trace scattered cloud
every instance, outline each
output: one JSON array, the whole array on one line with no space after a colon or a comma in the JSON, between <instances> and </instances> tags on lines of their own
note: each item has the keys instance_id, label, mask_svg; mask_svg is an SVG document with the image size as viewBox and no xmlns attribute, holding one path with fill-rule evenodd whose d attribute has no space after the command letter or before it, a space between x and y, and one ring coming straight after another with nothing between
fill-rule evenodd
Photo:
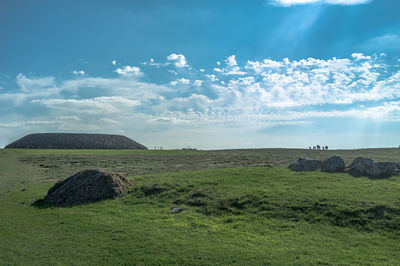
<instances>
[{"instance_id":1,"label":"scattered cloud","mask_svg":"<svg viewBox=\"0 0 400 266\"><path fill-rule=\"evenodd\" d=\"M158 68L166 66L170 64L170 62L161 63L157 62L155 62L154 58L150 58L148 62L144 62L141 64L146 65L147 65Z\"/></svg>"},{"instance_id":2,"label":"scattered cloud","mask_svg":"<svg viewBox=\"0 0 400 266\"><path fill-rule=\"evenodd\" d=\"M194 86L199 87L202 85L203 81L201 80L195 80L193 83Z\"/></svg>"},{"instance_id":3,"label":"scattered cloud","mask_svg":"<svg viewBox=\"0 0 400 266\"><path fill-rule=\"evenodd\" d=\"M185 85L189 85L190 84L190 80L189 79L181 78L174 81L172 81L171 80L170 85L175 86L179 84Z\"/></svg>"},{"instance_id":4,"label":"scattered cloud","mask_svg":"<svg viewBox=\"0 0 400 266\"><path fill-rule=\"evenodd\" d=\"M73 73L72 74L79 76L80 74L80 76L84 76L85 74L86 73L82 70L79 71L75 70L71 72Z\"/></svg>"},{"instance_id":5,"label":"scattered cloud","mask_svg":"<svg viewBox=\"0 0 400 266\"><path fill-rule=\"evenodd\" d=\"M247 73L243 71L242 71L240 67L238 66L235 55L231 55L225 59L225 67L221 67L214 68L214 71L217 72L221 73L225 75L244 75ZM219 65L220 66L221 64L218 60L217 65Z\"/></svg>"},{"instance_id":6,"label":"scattered cloud","mask_svg":"<svg viewBox=\"0 0 400 266\"><path fill-rule=\"evenodd\" d=\"M229 56L225 61L226 63L229 67L233 67L237 66L236 56L234 55Z\"/></svg>"},{"instance_id":7,"label":"scattered cloud","mask_svg":"<svg viewBox=\"0 0 400 266\"><path fill-rule=\"evenodd\" d=\"M29 91L34 90L38 88L46 88L51 87L55 85L55 79L54 77L34 78L29 78L24 75L25 74L19 73L16 78L16 82L19 86L22 91Z\"/></svg>"},{"instance_id":8,"label":"scattered cloud","mask_svg":"<svg viewBox=\"0 0 400 266\"><path fill-rule=\"evenodd\" d=\"M59 110L57 111L67 112L70 114L81 114L83 113L95 115L110 114L122 112L126 111L136 106L140 105L140 100L132 100L124 97L116 96L106 97L98 97L86 99L41 99L31 100L32 103L41 105L53 110Z\"/></svg>"},{"instance_id":9,"label":"scattered cloud","mask_svg":"<svg viewBox=\"0 0 400 266\"><path fill-rule=\"evenodd\" d=\"M32 128L73 129L97 130L101 128L107 128L111 131L122 130L140 132L155 132L169 129L224 128L242 128L254 130L269 127L279 126L310 125L316 119L332 118L400 122L400 65L387 65L390 58L383 55L367 55L360 53L354 53L347 58L332 58L328 59L308 58L297 60L284 59L280 60L265 59L257 61L248 60L243 64L237 61L234 55L227 57L219 67L220 71L208 72L188 69L177 78L175 75L165 75L166 80L158 84L143 81L137 78L143 74L140 68L128 66L114 70L120 75L114 78L90 77L85 75L78 79L57 80L53 77L30 77L20 74L16 77L17 88L0 90L0 110L7 110L6 115L0 118L0 129L10 127ZM21 106L37 112L17 118L9 117L9 111ZM235 71L241 74L230 74Z\"/></svg>"},{"instance_id":10,"label":"scattered cloud","mask_svg":"<svg viewBox=\"0 0 400 266\"><path fill-rule=\"evenodd\" d=\"M134 76L139 77L143 76L143 74L140 69L139 67L131 66L125 66L122 68L118 68L113 72L115 72L123 76Z\"/></svg>"},{"instance_id":11,"label":"scattered cloud","mask_svg":"<svg viewBox=\"0 0 400 266\"><path fill-rule=\"evenodd\" d=\"M188 67L188 65L185 56L181 54L176 54L174 53L167 56L167 60L170 61L174 62L174 65L178 68Z\"/></svg>"}]
</instances>

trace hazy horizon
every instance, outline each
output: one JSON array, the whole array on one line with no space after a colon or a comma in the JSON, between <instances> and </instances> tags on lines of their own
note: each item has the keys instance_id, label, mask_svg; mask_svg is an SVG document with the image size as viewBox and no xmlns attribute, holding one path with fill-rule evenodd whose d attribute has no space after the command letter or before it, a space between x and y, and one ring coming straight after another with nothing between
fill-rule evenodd
<instances>
[{"instance_id":1,"label":"hazy horizon","mask_svg":"<svg viewBox=\"0 0 400 266\"><path fill-rule=\"evenodd\" d=\"M334 149L400 147L400 16L400 0L313 0L205 1L98 1L90 0L74 5L67 1L17 1L5 0L0 5L0 55L0 148L28 134L49 132L118 134L126 136L148 147L215 149L270 148L305 148L319 144Z\"/></svg>"}]
</instances>

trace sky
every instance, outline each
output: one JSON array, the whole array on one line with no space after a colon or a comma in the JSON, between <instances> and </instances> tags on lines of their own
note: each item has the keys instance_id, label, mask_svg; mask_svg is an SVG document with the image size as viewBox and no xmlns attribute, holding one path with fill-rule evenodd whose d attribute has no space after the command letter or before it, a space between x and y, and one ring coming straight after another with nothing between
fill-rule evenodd
<instances>
[{"instance_id":1,"label":"sky","mask_svg":"<svg viewBox=\"0 0 400 266\"><path fill-rule=\"evenodd\" d=\"M124 1L120 0L85 0L73 3L65 0L1 0L0 5L0 148L29 133L62 132L120 134L129 137L148 147L214 149L283 147L288 148L305 148L319 144L335 149L344 148L397 147L400 143L400 0L255 0L251 1L171 0Z\"/></svg>"}]
</instances>

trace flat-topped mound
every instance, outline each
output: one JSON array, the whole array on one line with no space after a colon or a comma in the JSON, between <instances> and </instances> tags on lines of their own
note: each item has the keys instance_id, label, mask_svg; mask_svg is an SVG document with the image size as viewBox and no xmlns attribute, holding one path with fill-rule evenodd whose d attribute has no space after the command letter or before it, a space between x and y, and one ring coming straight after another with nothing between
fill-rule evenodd
<instances>
[{"instance_id":1,"label":"flat-topped mound","mask_svg":"<svg viewBox=\"0 0 400 266\"><path fill-rule=\"evenodd\" d=\"M121 135L99 134L64 133L37 133L28 135L6 146L5 148L14 148L37 149L147 149L145 146L127 137Z\"/></svg>"}]
</instances>

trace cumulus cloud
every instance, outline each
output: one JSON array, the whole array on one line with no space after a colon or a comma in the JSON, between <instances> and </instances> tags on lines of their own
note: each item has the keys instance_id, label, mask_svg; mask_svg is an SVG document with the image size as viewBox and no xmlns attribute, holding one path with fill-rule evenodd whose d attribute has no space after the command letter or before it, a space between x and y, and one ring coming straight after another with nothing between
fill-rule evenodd
<instances>
[{"instance_id":1,"label":"cumulus cloud","mask_svg":"<svg viewBox=\"0 0 400 266\"><path fill-rule=\"evenodd\" d=\"M370 2L373 0L270 0L269 2L274 5L288 7L295 5L316 4L324 4L343 5L352 5L365 4Z\"/></svg>"},{"instance_id":2,"label":"cumulus cloud","mask_svg":"<svg viewBox=\"0 0 400 266\"><path fill-rule=\"evenodd\" d=\"M122 68L117 68L114 72L118 73L119 75L126 76L130 76L139 77L143 76L143 73L139 67L131 66L125 66Z\"/></svg>"},{"instance_id":3,"label":"cumulus cloud","mask_svg":"<svg viewBox=\"0 0 400 266\"><path fill-rule=\"evenodd\" d=\"M170 64L170 62L160 63L161 62L156 62L154 58L150 58L148 62L144 62L141 64L146 65L147 65L158 68L166 66Z\"/></svg>"},{"instance_id":4,"label":"cumulus cloud","mask_svg":"<svg viewBox=\"0 0 400 266\"><path fill-rule=\"evenodd\" d=\"M240 67L238 66L235 55L231 55L225 59L225 67L219 67L213 69L215 70L213 71L218 72L224 75L244 75L247 73L243 71L242 71ZM221 64L218 60L217 65L219 65L220 66Z\"/></svg>"},{"instance_id":5,"label":"cumulus cloud","mask_svg":"<svg viewBox=\"0 0 400 266\"><path fill-rule=\"evenodd\" d=\"M181 78L170 82L170 85L175 86L179 84L185 85L189 85L190 84L190 80L189 79Z\"/></svg>"},{"instance_id":6,"label":"cumulus cloud","mask_svg":"<svg viewBox=\"0 0 400 266\"><path fill-rule=\"evenodd\" d=\"M71 72L73 73L72 74L76 75L79 76L77 75L84 76L85 74L86 73L82 70L79 71L75 70Z\"/></svg>"},{"instance_id":7,"label":"cumulus cloud","mask_svg":"<svg viewBox=\"0 0 400 266\"><path fill-rule=\"evenodd\" d=\"M236 56L234 55L229 56L225 61L226 63L229 67L233 67L237 66Z\"/></svg>"},{"instance_id":8,"label":"cumulus cloud","mask_svg":"<svg viewBox=\"0 0 400 266\"><path fill-rule=\"evenodd\" d=\"M167 56L167 60L170 61L174 62L174 65L178 68L188 67L188 65L185 56L181 54L176 54L174 53Z\"/></svg>"},{"instance_id":9,"label":"cumulus cloud","mask_svg":"<svg viewBox=\"0 0 400 266\"><path fill-rule=\"evenodd\" d=\"M194 86L199 87L202 85L203 81L201 80L195 80L193 83Z\"/></svg>"}]
</instances>

